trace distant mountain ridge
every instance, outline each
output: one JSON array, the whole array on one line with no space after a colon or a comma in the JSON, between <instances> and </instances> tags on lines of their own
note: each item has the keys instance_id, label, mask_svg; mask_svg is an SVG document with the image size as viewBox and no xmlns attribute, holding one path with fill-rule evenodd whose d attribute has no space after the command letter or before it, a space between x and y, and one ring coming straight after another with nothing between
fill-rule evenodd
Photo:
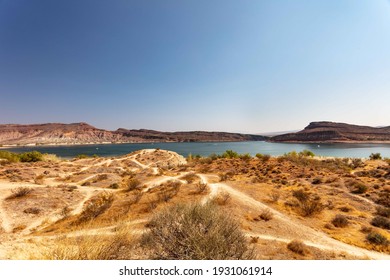
<instances>
[{"instance_id":1,"label":"distant mountain ridge","mask_svg":"<svg viewBox=\"0 0 390 280\"><path fill-rule=\"evenodd\" d=\"M312 122L302 130L295 133L290 133L274 136L269 138L268 141L273 142L292 142L298 143L302 142L309 143L390 143L390 126L382 127L375 127L354 125L343 123L330 122L326 121L322 121L320 122Z\"/></svg>"},{"instance_id":2,"label":"distant mountain ridge","mask_svg":"<svg viewBox=\"0 0 390 280\"><path fill-rule=\"evenodd\" d=\"M83 122L67 124L59 123L31 124L32 125L9 124L0 125L0 145L29 145L70 144L107 143L122 143L159 142L205 142L258 141L263 141L267 138L259 135L221 132L191 131L187 132L163 132L144 129L134 130L130 130L122 128L112 131L97 128Z\"/></svg>"}]
</instances>

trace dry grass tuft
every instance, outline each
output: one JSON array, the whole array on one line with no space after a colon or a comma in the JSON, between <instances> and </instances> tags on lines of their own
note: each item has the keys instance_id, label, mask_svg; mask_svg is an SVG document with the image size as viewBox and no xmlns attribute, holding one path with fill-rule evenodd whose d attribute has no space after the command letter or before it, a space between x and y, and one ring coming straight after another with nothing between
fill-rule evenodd
<instances>
[{"instance_id":1,"label":"dry grass tuft","mask_svg":"<svg viewBox=\"0 0 390 280\"><path fill-rule=\"evenodd\" d=\"M92 220L93 219L104 213L106 210L110 208L114 200L114 198L112 194L107 192L104 192L92 198L89 203L85 206L78 220L79 223L81 223Z\"/></svg>"},{"instance_id":2,"label":"dry grass tuft","mask_svg":"<svg viewBox=\"0 0 390 280\"><path fill-rule=\"evenodd\" d=\"M349 222L348 218L346 216L339 214L337 214L332 221L332 224L336 227L340 228L344 228L344 227L348 226Z\"/></svg>"},{"instance_id":3,"label":"dry grass tuft","mask_svg":"<svg viewBox=\"0 0 390 280\"><path fill-rule=\"evenodd\" d=\"M219 193L212 199L212 201L221 206L223 205L227 205L230 202L231 198L230 194L227 192L223 191Z\"/></svg>"},{"instance_id":4,"label":"dry grass tuft","mask_svg":"<svg viewBox=\"0 0 390 280\"><path fill-rule=\"evenodd\" d=\"M56 239L53 245L50 245L42 250L39 255L33 258L51 260L116 260L120 259L124 260L133 258L133 248L136 246L137 242L128 230L121 230L112 234L104 235L96 235L73 237L64 237Z\"/></svg>"},{"instance_id":5,"label":"dry grass tuft","mask_svg":"<svg viewBox=\"0 0 390 280\"><path fill-rule=\"evenodd\" d=\"M244 235L241 231L238 224L227 214L219 210L215 204L209 203L204 204L176 205L166 209L154 215L149 224L150 232L146 233L143 238L143 245L151 250L150 258L155 259L199 260L226 259L249 259L254 257L252 251L250 250Z\"/></svg>"},{"instance_id":6,"label":"dry grass tuft","mask_svg":"<svg viewBox=\"0 0 390 280\"><path fill-rule=\"evenodd\" d=\"M268 221L272 219L273 218L273 214L272 213L269 209L264 209L266 210L263 210L261 214L260 213L259 218L265 221Z\"/></svg>"},{"instance_id":7,"label":"dry grass tuft","mask_svg":"<svg viewBox=\"0 0 390 280\"><path fill-rule=\"evenodd\" d=\"M33 190L33 189L26 187L18 187L18 188L11 190L12 194L5 198L8 200L12 199L19 198L26 196L32 192Z\"/></svg>"},{"instance_id":8,"label":"dry grass tuft","mask_svg":"<svg viewBox=\"0 0 390 280\"><path fill-rule=\"evenodd\" d=\"M324 208L324 206L321 201L320 197L314 196L309 193L309 192L302 190L296 190L298 191L293 191L293 197L297 198L299 208L302 216L311 216L317 213L320 213Z\"/></svg>"},{"instance_id":9,"label":"dry grass tuft","mask_svg":"<svg viewBox=\"0 0 390 280\"><path fill-rule=\"evenodd\" d=\"M298 240L294 240L289 243L288 242L287 248L291 251L295 253L299 254L303 256L306 254L307 250L307 246L301 241Z\"/></svg>"},{"instance_id":10,"label":"dry grass tuft","mask_svg":"<svg viewBox=\"0 0 390 280\"><path fill-rule=\"evenodd\" d=\"M196 189L194 193L195 194L203 194L207 192L208 188L208 184L207 183L203 183L201 182L195 185Z\"/></svg>"}]
</instances>

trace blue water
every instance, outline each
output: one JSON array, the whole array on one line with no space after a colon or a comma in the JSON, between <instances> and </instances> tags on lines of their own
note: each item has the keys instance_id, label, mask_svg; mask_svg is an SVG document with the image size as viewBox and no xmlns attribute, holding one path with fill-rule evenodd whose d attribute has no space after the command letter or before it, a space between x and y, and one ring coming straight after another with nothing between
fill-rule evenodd
<instances>
[{"instance_id":1,"label":"blue water","mask_svg":"<svg viewBox=\"0 0 390 280\"><path fill-rule=\"evenodd\" d=\"M367 158L372 153L380 153L384 157L390 157L390 144L302 144L280 143L273 143L258 141L253 142L233 142L203 143L170 143L118 144L85 145L69 146L49 146L19 147L6 150L17 152L22 152L36 150L45 153L55 154L60 157L65 158L72 158L80 154L104 156L103 157L123 155L140 149L157 148L174 151L184 156L188 156L189 154L196 155L207 156L213 153L220 154L227 150L233 150L239 153L248 153L254 156L256 153L269 154L275 156L294 151L310 150L320 156L347 157L352 157Z\"/></svg>"}]
</instances>

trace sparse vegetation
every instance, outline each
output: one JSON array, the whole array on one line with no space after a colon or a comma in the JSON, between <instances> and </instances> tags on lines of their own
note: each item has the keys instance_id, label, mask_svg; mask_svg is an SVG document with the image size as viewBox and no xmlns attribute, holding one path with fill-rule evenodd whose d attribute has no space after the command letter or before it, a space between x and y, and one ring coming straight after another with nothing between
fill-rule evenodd
<instances>
[{"instance_id":1,"label":"sparse vegetation","mask_svg":"<svg viewBox=\"0 0 390 280\"><path fill-rule=\"evenodd\" d=\"M348 218L346 216L339 214L337 214L332 221L332 224L336 227L340 228L344 228L344 227L348 226L349 222Z\"/></svg>"},{"instance_id":2,"label":"sparse vegetation","mask_svg":"<svg viewBox=\"0 0 390 280\"><path fill-rule=\"evenodd\" d=\"M304 157L314 157L315 155L312 151L308 150L304 149L306 150L304 150L298 153L300 154L297 155Z\"/></svg>"},{"instance_id":3,"label":"sparse vegetation","mask_svg":"<svg viewBox=\"0 0 390 280\"><path fill-rule=\"evenodd\" d=\"M377 232L371 232L367 234L366 239L369 243L377 245L388 245L389 243L388 239L383 235Z\"/></svg>"},{"instance_id":4,"label":"sparse vegetation","mask_svg":"<svg viewBox=\"0 0 390 280\"><path fill-rule=\"evenodd\" d=\"M379 206L376 209L376 214L380 216L382 216L386 218L390 218L390 209L389 207L385 207Z\"/></svg>"},{"instance_id":5,"label":"sparse vegetation","mask_svg":"<svg viewBox=\"0 0 390 280\"><path fill-rule=\"evenodd\" d=\"M33 190L33 189L26 187L19 187L15 189L13 189L11 190L12 194L5 198L9 200L10 199L20 198L26 196L32 192Z\"/></svg>"},{"instance_id":6,"label":"sparse vegetation","mask_svg":"<svg viewBox=\"0 0 390 280\"><path fill-rule=\"evenodd\" d=\"M315 158L294 152L278 157L269 157L258 154L255 159L238 154L236 158L224 158L220 155L212 154L207 157L196 157L187 164L176 165L171 153L147 151L117 158L105 158L82 160L64 160L21 163L0 159L0 183L3 187L2 197L10 196L2 202L2 209L5 213L2 232L12 235L15 246L10 246L5 238L7 253L10 257L16 249L23 245L36 254L35 248L42 245L51 253L58 249L58 255L44 258L92 259L157 258L161 255L154 251L163 247L152 242L146 235L153 227L152 223L143 224L150 218L178 204L193 202L212 204L219 212L234 215L254 249L259 250L262 258L278 258L297 259L299 252L304 252L305 259L327 259L350 258L347 248L344 255L337 246L337 242L343 242L358 247L383 253L390 252L389 242L390 206L389 166L382 160L339 159ZM100 236L103 243L116 234L121 223L131 226L139 236L145 234L142 244L122 243L121 247L115 247L116 253L101 247L106 253L95 251L99 246L90 243L91 253L82 252L94 235ZM287 241L302 236L303 251L291 245L293 253L277 240L267 242L261 235L280 237ZM323 250L315 244L325 244L328 238L334 238L335 253ZM20 200L10 194L18 187L31 188L33 193L22 194ZM35 238L27 239L30 232L39 236L39 243L35 243ZM199 229L210 230L207 224L198 224ZM177 235L164 235L166 239L174 241ZM77 187L81 184L86 185L92 184L91 188ZM217 174L221 174L222 183L218 183ZM320 237L314 231L327 233ZM314 245L311 250L303 242ZM176 223L181 231L184 224ZM166 254L159 251L164 258L169 258ZM367 252L367 258L376 257ZM145 166L139 165L132 160L137 160ZM373 211L375 203L380 206ZM32 186L33 181L41 186ZM198 175L207 172L208 176ZM360 196L351 195L353 191ZM74 236L68 238L57 236ZM164 170L160 174L157 169ZM263 203L271 208L264 207Z\"/></svg>"},{"instance_id":7,"label":"sparse vegetation","mask_svg":"<svg viewBox=\"0 0 390 280\"><path fill-rule=\"evenodd\" d=\"M188 182L186 183L191 183L198 179L199 178L195 173L191 172L187 174L180 178L182 179L186 181Z\"/></svg>"},{"instance_id":8,"label":"sparse vegetation","mask_svg":"<svg viewBox=\"0 0 390 280\"><path fill-rule=\"evenodd\" d=\"M272 213L269 209L264 209L266 210L263 210L259 216L259 218L265 221L268 221L272 219L273 218L273 214Z\"/></svg>"},{"instance_id":9,"label":"sparse vegetation","mask_svg":"<svg viewBox=\"0 0 390 280\"><path fill-rule=\"evenodd\" d=\"M107 192L104 192L94 197L87 203L79 217L78 222L81 223L92 220L93 219L97 217L106 211L112 204L114 200L114 198L112 194Z\"/></svg>"},{"instance_id":10,"label":"sparse vegetation","mask_svg":"<svg viewBox=\"0 0 390 280\"><path fill-rule=\"evenodd\" d=\"M372 219L371 224L374 226L381 228L390 230L390 219L387 218L382 216L376 216Z\"/></svg>"},{"instance_id":11,"label":"sparse vegetation","mask_svg":"<svg viewBox=\"0 0 390 280\"><path fill-rule=\"evenodd\" d=\"M294 240L289 243L288 242L287 248L291 251L295 253L299 254L303 256L306 254L307 249L306 245L302 242L298 240Z\"/></svg>"},{"instance_id":12,"label":"sparse vegetation","mask_svg":"<svg viewBox=\"0 0 390 280\"><path fill-rule=\"evenodd\" d=\"M208 203L203 205L199 204L185 205L180 204L166 209L154 215L149 224L150 232L145 234L143 240L143 244L151 250L150 258L154 259L199 260L247 259L250 259L254 257L243 234L238 225L228 214L221 212L214 204Z\"/></svg>"},{"instance_id":13,"label":"sparse vegetation","mask_svg":"<svg viewBox=\"0 0 390 280\"><path fill-rule=\"evenodd\" d=\"M195 188L196 187L195 195L196 194L202 194L206 192L207 192L208 186L208 184L207 183L199 182L200 183L196 184Z\"/></svg>"},{"instance_id":14,"label":"sparse vegetation","mask_svg":"<svg viewBox=\"0 0 390 280\"><path fill-rule=\"evenodd\" d=\"M125 189L125 191L132 191L139 188L141 186L141 182L137 179L133 178L129 180Z\"/></svg>"},{"instance_id":15,"label":"sparse vegetation","mask_svg":"<svg viewBox=\"0 0 390 280\"><path fill-rule=\"evenodd\" d=\"M219 193L213 198L213 201L217 204L221 206L226 205L231 199L231 197L229 193L224 191Z\"/></svg>"},{"instance_id":16,"label":"sparse vegetation","mask_svg":"<svg viewBox=\"0 0 390 280\"><path fill-rule=\"evenodd\" d=\"M259 159L264 162L267 162L271 157L270 155L266 154L257 153L255 156Z\"/></svg>"},{"instance_id":17,"label":"sparse vegetation","mask_svg":"<svg viewBox=\"0 0 390 280\"><path fill-rule=\"evenodd\" d=\"M29 208L25 208L27 209L23 210L24 213L29 214L37 215L38 214L41 212L41 209L36 207L31 207Z\"/></svg>"},{"instance_id":18,"label":"sparse vegetation","mask_svg":"<svg viewBox=\"0 0 390 280\"><path fill-rule=\"evenodd\" d=\"M122 259L124 260L133 258L133 250L137 243L137 241L128 229L124 229L115 232L110 235L104 235L80 236L75 238L69 237L59 238L55 240L54 244L42 249L38 257L39 259L56 260L115 260Z\"/></svg>"},{"instance_id":19,"label":"sparse vegetation","mask_svg":"<svg viewBox=\"0 0 390 280\"><path fill-rule=\"evenodd\" d=\"M319 213L324 209L324 205L321 202L321 201L320 197L314 196L308 192L307 192L303 190L296 190L298 191L293 191L293 197L297 198L299 208L302 215L303 216L311 216L317 213Z\"/></svg>"},{"instance_id":20,"label":"sparse vegetation","mask_svg":"<svg viewBox=\"0 0 390 280\"><path fill-rule=\"evenodd\" d=\"M80 154L76 156L75 159L84 159L89 158L91 157L85 154Z\"/></svg>"}]
</instances>

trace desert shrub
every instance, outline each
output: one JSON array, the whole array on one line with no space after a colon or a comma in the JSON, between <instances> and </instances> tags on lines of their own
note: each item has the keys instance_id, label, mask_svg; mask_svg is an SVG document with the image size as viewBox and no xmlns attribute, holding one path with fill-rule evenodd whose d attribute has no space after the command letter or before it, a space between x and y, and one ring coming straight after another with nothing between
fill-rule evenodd
<instances>
[{"instance_id":1,"label":"desert shrub","mask_svg":"<svg viewBox=\"0 0 390 280\"><path fill-rule=\"evenodd\" d=\"M96 178L95 176L94 182L97 182L102 181L108 179L108 175L106 174L99 174Z\"/></svg>"},{"instance_id":2,"label":"desert shrub","mask_svg":"<svg viewBox=\"0 0 390 280\"><path fill-rule=\"evenodd\" d=\"M31 208L27 208L22 211L27 214L32 214L36 215L40 213L41 211L41 209L36 207L29 207Z\"/></svg>"},{"instance_id":3,"label":"desert shrub","mask_svg":"<svg viewBox=\"0 0 390 280\"><path fill-rule=\"evenodd\" d=\"M269 196L269 197L272 203L273 201L274 203L278 201L280 197L280 192L276 191L272 191Z\"/></svg>"},{"instance_id":4,"label":"desert shrub","mask_svg":"<svg viewBox=\"0 0 390 280\"><path fill-rule=\"evenodd\" d=\"M196 187L195 185L196 189L195 194L202 194L206 192L207 192L208 186L208 184L206 183L201 182L197 184L196 183Z\"/></svg>"},{"instance_id":5,"label":"desert shrub","mask_svg":"<svg viewBox=\"0 0 390 280\"><path fill-rule=\"evenodd\" d=\"M219 174L219 177L220 181L225 181L231 179L232 179L232 178L235 174L234 172L230 171L227 172Z\"/></svg>"},{"instance_id":6,"label":"desert shrub","mask_svg":"<svg viewBox=\"0 0 390 280\"><path fill-rule=\"evenodd\" d=\"M382 158L380 153L371 153L369 157L370 160L381 160Z\"/></svg>"},{"instance_id":7,"label":"desert shrub","mask_svg":"<svg viewBox=\"0 0 390 280\"><path fill-rule=\"evenodd\" d=\"M377 232L371 232L367 234L366 239L369 243L377 245L388 245L389 243L388 239L384 236L381 234Z\"/></svg>"},{"instance_id":8,"label":"desert shrub","mask_svg":"<svg viewBox=\"0 0 390 280\"><path fill-rule=\"evenodd\" d=\"M181 177L181 179L185 180L186 181L188 182L186 183L191 183L197 179L199 178L195 173L191 172Z\"/></svg>"},{"instance_id":9,"label":"desert shrub","mask_svg":"<svg viewBox=\"0 0 390 280\"><path fill-rule=\"evenodd\" d=\"M310 194L302 189L297 190L293 191L293 195L298 201L302 202L308 200L310 196Z\"/></svg>"},{"instance_id":10,"label":"desert shrub","mask_svg":"<svg viewBox=\"0 0 390 280\"><path fill-rule=\"evenodd\" d=\"M352 188L351 193L356 194L361 194L365 193L368 189L368 187L361 182L360 181L352 180L348 182L347 181L347 185L351 187Z\"/></svg>"},{"instance_id":11,"label":"desert shrub","mask_svg":"<svg viewBox=\"0 0 390 280\"><path fill-rule=\"evenodd\" d=\"M213 161L218 159L219 157L217 154L213 153L209 155L208 158L209 158Z\"/></svg>"},{"instance_id":12,"label":"desert shrub","mask_svg":"<svg viewBox=\"0 0 390 280\"><path fill-rule=\"evenodd\" d=\"M131 202L131 204L135 204L139 202L143 196L144 193L139 190L138 190L134 192L133 195Z\"/></svg>"},{"instance_id":13,"label":"desert shrub","mask_svg":"<svg viewBox=\"0 0 390 280\"><path fill-rule=\"evenodd\" d=\"M253 258L253 254L248 245L244 235L241 231L238 224L230 216L218 209L216 205L209 203L204 204L194 204L186 205L180 204L166 209L154 215L149 224L150 232L146 233L143 238L143 245L151 249L150 259L202 260L245 259Z\"/></svg>"},{"instance_id":14,"label":"desert shrub","mask_svg":"<svg viewBox=\"0 0 390 280\"><path fill-rule=\"evenodd\" d=\"M13 189L11 190L12 194L5 198L8 199L13 199L23 197L29 194L33 191L33 189L26 187L19 187L15 189Z\"/></svg>"},{"instance_id":15,"label":"desert shrub","mask_svg":"<svg viewBox=\"0 0 390 280\"><path fill-rule=\"evenodd\" d=\"M346 227L349 223L349 221L346 216L338 214L337 214L332 221L332 224L336 227L342 228Z\"/></svg>"},{"instance_id":16,"label":"desert shrub","mask_svg":"<svg viewBox=\"0 0 390 280\"><path fill-rule=\"evenodd\" d=\"M272 219L273 218L273 214L272 213L269 209L264 209L266 210L263 210L259 216L259 218L265 221L268 221Z\"/></svg>"},{"instance_id":17,"label":"desert shrub","mask_svg":"<svg viewBox=\"0 0 390 280\"><path fill-rule=\"evenodd\" d=\"M32 151L30 152L26 152L19 155L20 161L23 162L36 162L44 160L43 159L43 154L37 151Z\"/></svg>"},{"instance_id":18,"label":"desert shrub","mask_svg":"<svg viewBox=\"0 0 390 280\"><path fill-rule=\"evenodd\" d=\"M55 154L48 154L46 153L41 156L43 156L42 160L46 162L56 162L60 161L60 158Z\"/></svg>"},{"instance_id":19,"label":"desert shrub","mask_svg":"<svg viewBox=\"0 0 390 280\"><path fill-rule=\"evenodd\" d=\"M364 161L363 163L362 159L358 158L355 158L351 159L350 167L353 169L360 168L358 167L363 167L364 165Z\"/></svg>"},{"instance_id":20,"label":"desert shrub","mask_svg":"<svg viewBox=\"0 0 390 280\"><path fill-rule=\"evenodd\" d=\"M180 182L168 182L166 186L163 187L159 190L161 191L157 193L158 201L168 202L170 200L177 195L180 189Z\"/></svg>"},{"instance_id":21,"label":"desert shrub","mask_svg":"<svg viewBox=\"0 0 390 280\"><path fill-rule=\"evenodd\" d=\"M7 161L8 162L16 162L20 161L18 154L7 151L4 151L0 150L0 159L3 159Z\"/></svg>"},{"instance_id":22,"label":"desert shrub","mask_svg":"<svg viewBox=\"0 0 390 280\"><path fill-rule=\"evenodd\" d=\"M239 156L240 155L236 152L232 150L227 150L220 156L223 158L231 159L234 158L238 158Z\"/></svg>"},{"instance_id":23,"label":"desert shrub","mask_svg":"<svg viewBox=\"0 0 390 280\"><path fill-rule=\"evenodd\" d=\"M324 208L324 206L321 201L319 197L314 196L307 192L303 190L296 190L298 191L293 191L293 196L297 199L299 208L302 216L311 216L317 213L320 213Z\"/></svg>"},{"instance_id":24,"label":"desert shrub","mask_svg":"<svg viewBox=\"0 0 390 280\"><path fill-rule=\"evenodd\" d=\"M118 183L114 183L110 185L109 188L114 189L118 189L119 188L119 184Z\"/></svg>"},{"instance_id":25,"label":"desert shrub","mask_svg":"<svg viewBox=\"0 0 390 280\"><path fill-rule=\"evenodd\" d=\"M104 192L94 197L85 205L83 210L78 220L80 222L84 222L89 221L97 217L102 214L108 209L110 208L114 200L114 198L112 194L107 192Z\"/></svg>"},{"instance_id":26,"label":"desert shrub","mask_svg":"<svg viewBox=\"0 0 390 280\"><path fill-rule=\"evenodd\" d=\"M314 157L315 155L312 151L308 150L304 149L306 150L304 150L298 153L300 154L297 155L301 156L306 157Z\"/></svg>"},{"instance_id":27,"label":"desert shrub","mask_svg":"<svg viewBox=\"0 0 390 280\"><path fill-rule=\"evenodd\" d=\"M75 157L77 159L85 159L91 157L88 155L84 154L80 154Z\"/></svg>"},{"instance_id":28,"label":"desert shrub","mask_svg":"<svg viewBox=\"0 0 390 280\"><path fill-rule=\"evenodd\" d=\"M390 229L390 219L386 218L382 216L376 216L372 219L371 224L374 226L385 229Z\"/></svg>"},{"instance_id":29,"label":"desert shrub","mask_svg":"<svg viewBox=\"0 0 390 280\"><path fill-rule=\"evenodd\" d=\"M228 203L231 199L230 193L223 191L219 193L212 199L214 200L212 201L221 206L224 205L228 204Z\"/></svg>"},{"instance_id":30,"label":"desert shrub","mask_svg":"<svg viewBox=\"0 0 390 280\"><path fill-rule=\"evenodd\" d=\"M141 182L137 179L133 178L129 180L125 189L125 191L131 191L136 189L140 189L139 188L141 184Z\"/></svg>"},{"instance_id":31,"label":"desert shrub","mask_svg":"<svg viewBox=\"0 0 390 280\"><path fill-rule=\"evenodd\" d=\"M349 212L353 209L348 206L342 206L338 208L340 211L345 212Z\"/></svg>"},{"instance_id":32,"label":"desert shrub","mask_svg":"<svg viewBox=\"0 0 390 280\"><path fill-rule=\"evenodd\" d=\"M288 249L293 252L301 255L305 255L307 250L307 249L306 245L302 242L298 240L294 240L290 242L289 242L287 246Z\"/></svg>"},{"instance_id":33,"label":"desert shrub","mask_svg":"<svg viewBox=\"0 0 390 280\"><path fill-rule=\"evenodd\" d=\"M390 209L389 207L385 207L379 206L376 209L376 214L380 216L387 217L385 218L390 218Z\"/></svg>"},{"instance_id":34,"label":"desert shrub","mask_svg":"<svg viewBox=\"0 0 390 280\"><path fill-rule=\"evenodd\" d=\"M240 154L239 157L241 159L247 161L251 159L252 158L250 154L248 153L244 154Z\"/></svg>"},{"instance_id":35,"label":"desert shrub","mask_svg":"<svg viewBox=\"0 0 390 280\"><path fill-rule=\"evenodd\" d=\"M268 161L271 157L271 156L267 154L263 154L257 153L255 156L259 159L264 162Z\"/></svg>"},{"instance_id":36,"label":"desert shrub","mask_svg":"<svg viewBox=\"0 0 390 280\"><path fill-rule=\"evenodd\" d=\"M313 179L312 184L321 184L322 183L322 179L318 177L317 177Z\"/></svg>"},{"instance_id":37,"label":"desert shrub","mask_svg":"<svg viewBox=\"0 0 390 280\"><path fill-rule=\"evenodd\" d=\"M72 211L72 210L69 206L65 206L60 210L59 215L59 216L63 218L64 219L68 217L69 217L69 216Z\"/></svg>"}]
</instances>

